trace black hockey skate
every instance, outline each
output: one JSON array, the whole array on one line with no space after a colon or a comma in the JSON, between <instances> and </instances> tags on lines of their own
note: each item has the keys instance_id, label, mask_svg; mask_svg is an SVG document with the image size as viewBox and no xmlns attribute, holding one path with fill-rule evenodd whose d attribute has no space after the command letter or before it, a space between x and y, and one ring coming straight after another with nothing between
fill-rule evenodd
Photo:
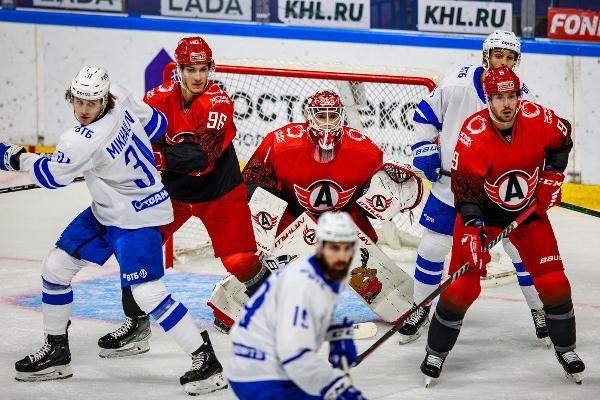
<instances>
[{"instance_id":1,"label":"black hockey skate","mask_svg":"<svg viewBox=\"0 0 600 400\"><path fill-rule=\"evenodd\" d=\"M231 327L226 324L222 321L217 318L214 318L214 325L215 329L222 333L227 334L230 332L231 328Z\"/></svg>"},{"instance_id":2,"label":"black hockey skate","mask_svg":"<svg viewBox=\"0 0 600 400\"><path fill-rule=\"evenodd\" d=\"M548 328L546 324L545 314L543 310L531 309L531 312L536 332L537 338L544 342L545 345L549 348L551 347L552 343L549 337L549 333Z\"/></svg>"},{"instance_id":3,"label":"black hockey skate","mask_svg":"<svg viewBox=\"0 0 600 400\"><path fill-rule=\"evenodd\" d=\"M417 308L415 303L413 306L413 311L405 321L401 328L399 330L400 337L399 344L406 344L418 339L429 324L429 320L428 316L430 311L431 305Z\"/></svg>"},{"instance_id":4,"label":"black hockey skate","mask_svg":"<svg viewBox=\"0 0 600 400\"><path fill-rule=\"evenodd\" d=\"M222 375L223 369L221 364L218 360L214 351L207 331L201 333L204 343L192 355L192 368L180 377L180 383L189 395L197 395L204 394L227 388L226 382Z\"/></svg>"},{"instance_id":5,"label":"black hockey skate","mask_svg":"<svg viewBox=\"0 0 600 400\"><path fill-rule=\"evenodd\" d=\"M127 317L124 323L117 329L105 335L98 340L98 345L100 348L99 356L103 358L108 358L125 357L144 353L149 351L149 340L151 333L149 318L146 314L142 316Z\"/></svg>"},{"instance_id":6,"label":"black hockey skate","mask_svg":"<svg viewBox=\"0 0 600 400\"><path fill-rule=\"evenodd\" d=\"M438 379L442 371L443 364L446 357L441 357L427 352L426 356L421 364L420 368L422 372L425 376L425 387L429 387L433 380L434 379Z\"/></svg>"},{"instance_id":7,"label":"black hockey skate","mask_svg":"<svg viewBox=\"0 0 600 400\"><path fill-rule=\"evenodd\" d=\"M564 352L560 352L556 351L555 353L558 360L561 365L566 373L567 378L573 381L578 384L582 384L583 372L585 369L585 365L578 355L573 351Z\"/></svg>"},{"instance_id":8,"label":"black hockey skate","mask_svg":"<svg viewBox=\"0 0 600 400\"><path fill-rule=\"evenodd\" d=\"M71 377L73 373L70 366L71 356L68 341L68 334L62 335L47 335L43 346L37 352L27 356L15 363L16 374L15 379L19 381L41 381L61 379L65 379Z\"/></svg>"}]
</instances>

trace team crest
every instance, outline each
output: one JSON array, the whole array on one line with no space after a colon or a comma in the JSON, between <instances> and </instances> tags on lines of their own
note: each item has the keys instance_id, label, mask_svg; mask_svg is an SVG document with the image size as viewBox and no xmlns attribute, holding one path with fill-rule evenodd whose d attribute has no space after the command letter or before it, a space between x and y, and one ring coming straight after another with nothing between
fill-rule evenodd
<instances>
[{"instance_id":1,"label":"team crest","mask_svg":"<svg viewBox=\"0 0 600 400\"><path fill-rule=\"evenodd\" d=\"M350 274L351 276L349 284L368 304L372 303L382 290L382 283L377 277L377 269L368 268L367 264L370 257L368 250L364 248L360 248L361 256L361 266L352 269Z\"/></svg>"},{"instance_id":2,"label":"team crest","mask_svg":"<svg viewBox=\"0 0 600 400\"><path fill-rule=\"evenodd\" d=\"M376 211L381 212L385 211L391 204L393 200L392 198L388 199L385 196L381 195L374 195L373 197L369 198L366 199L366 201L370 207L371 207L376 210Z\"/></svg>"},{"instance_id":3,"label":"team crest","mask_svg":"<svg viewBox=\"0 0 600 400\"><path fill-rule=\"evenodd\" d=\"M316 244L316 234L315 229L308 228L308 224L303 231L303 238L306 244L311 245L311 246Z\"/></svg>"},{"instance_id":4,"label":"team crest","mask_svg":"<svg viewBox=\"0 0 600 400\"><path fill-rule=\"evenodd\" d=\"M486 193L491 200L502 208L509 211L517 211L522 209L526 206L533 194L536 188L538 179L538 167L532 176L521 170L512 170L507 172L497 179L493 185L485 180L484 185Z\"/></svg>"},{"instance_id":5,"label":"team crest","mask_svg":"<svg viewBox=\"0 0 600 400\"><path fill-rule=\"evenodd\" d=\"M486 122L485 118L479 115L472 118L470 119L466 126L466 129L468 129L468 133L472 135L474 135L478 134L482 132L486 129Z\"/></svg>"},{"instance_id":6,"label":"team crest","mask_svg":"<svg viewBox=\"0 0 600 400\"><path fill-rule=\"evenodd\" d=\"M278 217L273 217L267 212L263 211L259 211L256 215L252 215L252 217L256 224L257 224L263 228L264 230L268 231L274 228L277 223L278 219Z\"/></svg>"},{"instance_id":7,"label":"team crest","mask_svg":"<svg viewBox=\"0 0 600 400\"><path fill-rule=\"evenodd\" d=\"M341 186L335 182L330 180L319 180L311 184L306 189L294 184L294 188L295 194L301 206L310 211L316 213L321 213L332 210L339 209L345 206L353 195L356 189L356 186L344 191Z\"/></svg>"}]
</instances>

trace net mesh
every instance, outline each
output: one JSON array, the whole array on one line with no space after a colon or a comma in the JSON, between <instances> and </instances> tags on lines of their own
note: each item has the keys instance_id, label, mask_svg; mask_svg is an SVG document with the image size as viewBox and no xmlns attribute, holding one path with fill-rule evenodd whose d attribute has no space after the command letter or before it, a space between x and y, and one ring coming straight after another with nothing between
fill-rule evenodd
<instances>
[{"instance_id":1,"label":"net mesh","mask_svg":"<svg viewBox=\"0 0 600 400\"><path fill-rule=\"evenodd\" d=\"M416 106L441 78L441 74L434 71L353 66L338 64L301 64L294 62L276 62L261 60L235 60L218 65L211 78L227 92L234 102L234 115L237 133L234 143L238 157L243 165L251 156L266 134L291 122L304 121L303 110L309 96L318 90L329 89L339 94L346 109L346 125L359 130L371 138L383 151L385 160L394 160L400 164L411 163L411 145L413 141L414 130L412 118ZM417 222L427 198L429 188L426 180L422 203L414 209L398 215L389 223L373 222L379 237L379 244L384 244L395 250L403 251L410 265L415 262L416 251L423 228ZM191 256L211 254L210 239L199 218L191 218L174 236L174 256L181 263ZM505 272L506 260L500 260L501 255L495 254L491 269L500 265Z\"/></svg>"}]
</instances>

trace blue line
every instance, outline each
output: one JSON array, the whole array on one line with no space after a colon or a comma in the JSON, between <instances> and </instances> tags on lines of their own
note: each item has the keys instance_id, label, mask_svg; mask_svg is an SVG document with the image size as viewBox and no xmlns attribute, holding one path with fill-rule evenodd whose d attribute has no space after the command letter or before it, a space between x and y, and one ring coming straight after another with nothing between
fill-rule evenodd
<instances>
[{"instance_id":1,"label":"blue line","mask_svg":"<svg viewBox=\"0 0 600 400\"><path fill-rule=\"evenodd\" d=\"M439 35L425 33L413 33L390 31L353 30L249 24L144 17L101 15L74 13L15 10L1 9L0 14L0 21L19 23L30 23L50 25L76 26L80 27L175 32L191 32L202 34L288 39L377 44L460 49L481 50L483 37ZM600 44L588 43L553 41L545 39L524 39L522 43L523 52L527 53L600 57Z\"/></svg>"}]
</instances>

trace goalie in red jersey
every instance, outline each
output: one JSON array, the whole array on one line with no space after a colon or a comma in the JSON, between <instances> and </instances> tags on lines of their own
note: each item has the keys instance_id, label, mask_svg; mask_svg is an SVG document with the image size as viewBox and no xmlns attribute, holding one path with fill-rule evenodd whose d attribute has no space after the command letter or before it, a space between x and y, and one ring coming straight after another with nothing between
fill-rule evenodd
<instances>
[{"instance_id":1,"label":"goalie in red jersey","mask_svg":"<svg viewBox=\"0 0 600 400\"><path fill-rule=\"evenodd\" d=\"M536 204L535 213L508 235L517 249L526 269L531 275L542 302L550 337L558 360L568 375L580 384L584 364L575 352L576 338L575 320L570 284L566 276L554 233L547 214L549 208L560 203L562 182L572 144L570 123L556 115L553 110L521 99L519 78L507 66L490 70L484 81L484 88L489 107L466 119L460 132L452 163L452 189L458 214L453 235L452 256L449 275L458 270L467 261L470 267L465 274L442 293L429 329L426 356L420 367L428 382L440 376L443 363L457 340L466 311L480 294L480 278L490 257L483 249L487 239L495 237L535 200Z\"/></svg>"},{"instance_id":2,"label":"goalie in red jersey","mask_svg":"<svg viewBox=\"0 0 600 400\"><path fill-rule=\"evenodd\" d=\"M219 257L227 270L245 285L250 295L268 277L268 269L264 268L255 254L256 246L246 194L246 187L243 182L236 153L232 141L236 134L233 112L234 108L232 100L217 84L209 79L214 67L212 52L207 43L200 37L187 37L178 42L175 54L179 79L170 81L148 91L143 100L166 115L168 122L167 131L163 138L153 144L154 158L158 169L163 171L161 179L172 200L175 220L160 229L165 240L193 216L200 218L206 228L211 239L215 257ZM127 321L120 329L100 339L99 344L102 349L119 351L128 346L132 350L119 355L137 354L139 344L128 342L127 336L138 342L146 331L146 348L141 350L148 351L147 338L150 334L147 317L134 302L130 292L123 291L123 302ZM215 310L216 324L220 314ZM108 356L114 356L112 351Z\"/></svg>"},{"instance_id":3,"label":"goalie in red jersey","mask_svg":"<svg viewBox=\"0 0 600 400\"><path fill-rule=\"evenodd\" d=\"M358 227L374 241L378 240L377 236L364 210L356 205L356 200L361 194L361 188L369 183L370 179L383 162L383 154L376 144L358 130L343 125L345 116L344 108L338 95L331 90L320 90L310 97L304 111L306 122L291 123L267 134L248 162L242 173L250 194L258 185L289 203L278 227L278 233L291 223L305 210L317 216L326 211L341 210L349 213Z\"/></svg>"}]
</instances>

